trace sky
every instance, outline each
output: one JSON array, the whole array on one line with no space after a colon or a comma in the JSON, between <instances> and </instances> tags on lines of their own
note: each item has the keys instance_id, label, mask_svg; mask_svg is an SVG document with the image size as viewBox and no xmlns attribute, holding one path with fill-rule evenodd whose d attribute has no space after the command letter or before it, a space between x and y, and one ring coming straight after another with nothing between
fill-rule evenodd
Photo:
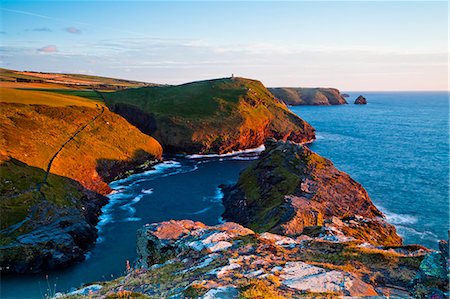
<instances>
[{"instance_id":1,"label":"sky","mask_svg":"<svg viewBox=\"0 0 450 299\"><path fill-rule=\"evenodd\" d=\"M449 90L448 65L449 54L448 20L449 11L447 1L432 2L408 1L348 1L313 1L265 2L251 1L229 2L211 1L164 1L78 1L1 1L0 6L0 67L19 70L91 74L158 83L175 84L234 75L261 80L268 87L334 87L344 90Z\"/></svg>"}]
</instances>

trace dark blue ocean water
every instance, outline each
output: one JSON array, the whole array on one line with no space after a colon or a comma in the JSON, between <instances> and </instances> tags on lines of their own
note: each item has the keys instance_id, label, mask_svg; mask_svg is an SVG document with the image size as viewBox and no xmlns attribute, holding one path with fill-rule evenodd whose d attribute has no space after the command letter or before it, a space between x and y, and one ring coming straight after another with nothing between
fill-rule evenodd
<instances>
[{"instance_id":1,"label":"dark blue ocean water","mask_svg":"<svg viewBox=\"0 0 450 299\"><path fill-rule=\"evenodd\" d=\"M448 93L364 93L370 104L364 106L350 105L323 107L292 107L291 109L313 125L317 131L317 139L310 147L325 157L330 158L339 169L347 172L367 189L373 201L396 227L407 243L417 243L436 248L437 239L446 237L449 226L448 193L449 176ZM235 182L240 171L251 163L248 157L235 157L208 159L188 159L181 157L171 157L166 163L158 165L155 170L110 184L117 192L110 195L110 204L104 207L104 213L99 224L99 239L85 261L66 270L35 275L5 276L1 278L1 298L43 298L45 294L69 290L86 282L111 279L124 273L126 261L135 259L135 231L144 224L172 219L192 219L211 224L217 224L223 210L220 193L217 188L218 184ZM360 93L350 93L352 100Z\"/></svg>"},{"instance_id":2,"label":"dark blue ocean water","mask_svg":"<svg viewBox=\"0 0 450 299\"><path fill-rule=\"evenodd\" d=\"M362 93L349 93L351 104L359 94L364 94L368 101L368 105L356 105L292 107L291 109L315 127L317 131L317 141L310 145L311 149L332 160L339 169L348 173L365 187L375 205L385 213L390 223L396 226L399 234L403 236L406 244L417 243L433 248L437 248L437 239L446 239L449 226L449 101L447 92L366 92Z\"/></svg>"}]
</instances>

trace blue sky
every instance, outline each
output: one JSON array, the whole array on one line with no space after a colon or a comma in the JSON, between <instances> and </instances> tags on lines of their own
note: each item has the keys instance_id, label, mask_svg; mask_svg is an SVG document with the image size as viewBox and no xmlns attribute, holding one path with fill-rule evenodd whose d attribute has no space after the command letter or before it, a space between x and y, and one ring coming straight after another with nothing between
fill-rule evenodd
<instances>
[{"instance_id":1,"label":"blue sky","mask_svg":"<svg viewBox=\"0 0 450 299\"><path fill-rule=\"evenodd\" d=\"M258 79L268 86L328 86L348 90L448 90L448 5L446 1L436 2L405 1L399 2L340 1L290 2L258 1L236 2L203 2L91 1L70 2L66 1L1 1L0 63L3 67L22 70L95 74L150 82L174 84L197 80L234 75Z\"/></svg>"}]
</instances>

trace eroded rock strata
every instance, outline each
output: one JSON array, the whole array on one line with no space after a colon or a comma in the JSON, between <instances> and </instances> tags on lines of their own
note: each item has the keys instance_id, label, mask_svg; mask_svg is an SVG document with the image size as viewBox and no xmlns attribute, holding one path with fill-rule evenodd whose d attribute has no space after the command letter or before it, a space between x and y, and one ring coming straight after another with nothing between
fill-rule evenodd
<instances>
[{"instance_id":1,"label":"eroded rock strata","mask_svg":"<svg viewBox=\"0 0 450 299\"><path fill-rule=\"evenodd\" d=\"M324 231L333 231L336 236L343 235L368 242L375 245L402 245L402 240L397 234L394 226L386 222L383 214L373 204L364 188L347 174L336 169L331 161L320 156L304 146L289 142L278 142L274 140L269 140L265 143L266 148L258 160L242 172L236 185L223 188L225 194L223 200L225 210L223 217L228 220L236 222L260 232L267 231L292 236L303 234L319 235Z\"/></svg>"}]
</instances>

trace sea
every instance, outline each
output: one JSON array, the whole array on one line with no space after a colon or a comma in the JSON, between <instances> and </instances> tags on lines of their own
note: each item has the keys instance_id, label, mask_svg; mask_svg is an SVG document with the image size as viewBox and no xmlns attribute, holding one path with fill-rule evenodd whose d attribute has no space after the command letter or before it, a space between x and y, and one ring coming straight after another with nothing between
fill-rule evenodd
<instances>
[{"instance_id":1,"label":"sea","mask_svg":"<svg viewBox=\"0 0 450 299\"><path fill-rule=\"evenodd\" d=\"M316 128L317 139L307 146L321 155L331 160L337 168L348 173L365 187L374 203L386 216L389 222L395 225L405 244L420 244L437 250L438 239L448 239L449 221L449 94L445 92L349 92L348 105L330 106L298 106L289 108ZM85 261L63 270L49 272L33 275L2 275L0 279L0 297L4 299L47 298L59 292L71 291L85 283L113 279L125 273L127 261L132 264L136 257L136 230L145 224L173 219L191 219L211 225L220 223L223 210L221 202L222 195L218 185L235 183L240 172L257 158L258 149L254 152L235 153L223 156L165 156L165 162L158 165L154 169L109 184L115 191L109 195L110 202L104 207L98 226L99 236L96 244L86 256ZM360 94L367 98L368 105L353 105L353 101Z\"/></svg>"}]
</instances>

